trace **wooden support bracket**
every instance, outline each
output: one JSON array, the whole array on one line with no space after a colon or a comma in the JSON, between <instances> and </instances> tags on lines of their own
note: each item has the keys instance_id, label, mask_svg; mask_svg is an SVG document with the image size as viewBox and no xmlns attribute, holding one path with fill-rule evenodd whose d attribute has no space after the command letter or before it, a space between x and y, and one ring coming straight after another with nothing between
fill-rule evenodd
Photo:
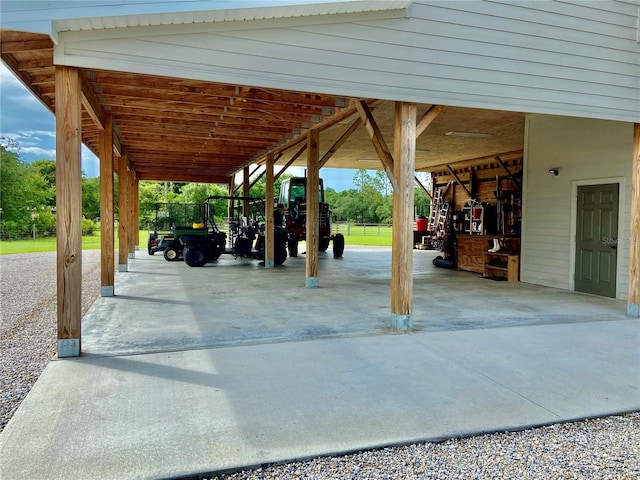
<instances>
[{"instance_id":1,"label":"wooden support bracket","mask_svg":"<svg viewBox=\"0 0 640 480\"><path fill-rule=\"evenodd\" d=\"M432 105L423 116L418 123L416 127L416 139L420 136L444 108L443 106L437 105Z\"/></svg>"},{"instance_id":2,"label":"wooden support bracket","mask_svg":"<svg viewBox=\"0 0 640 480\"><path fill-rule=\"evenodd\" d=\"M418 178L418 177L414 175L414 179L416 184L420 187L427 196L431 199L433 198L431 193L429 191L421 182Z\"/></svg>"},{"instance_id":3,"label":"wooden support bracket","mask_svg":"<svg viewBox=\"0 0 640 480\"><path fill-rule=\"evenodd\" d=\"M319 168L322 168L327 162L338 150L346 141L351 135L362 123L362 119L359 117L351 123L347 129L335 143L334 143L320 160L319 163Z\"/></svg>"},{"instance_id":4,"label":"wooden support bracket","mask_svg":"<svg viewBox=\"0 0 640 480\"><path fill-rule=\"evenodd\" d=\"M465 191L468 194L469 198L473 198L473 194L472 193L458 176L450 165L447 165L447 167L452 176L454 177L457 182Z\"/></svg>"},{"instance_id":5,"label":"wooden support bracket","mask_svg":"<svg viewBox=\"0 0 640 480\"><path fill-rule=\"evenodd\" d=\"M519 190L522 188L520 181L517 179L515 177L510 171L506 165L499 156L494 157L500 165L505 171L511 180L515 183Z\"/></svg>"},{"instance_id":6,"label":"wooden support bracket","mask_svg":"<svg viewBox=\"0 0 640 480\"><path fill-rule=\"evenodd\" d=\"M389 180L395 193L399 190L398 184L393 174L393 169L394 161L393 156L390 151L367 103L363 100L358 100L355 105L361 119L377 153Z\"/></svg>"}]
</instances>

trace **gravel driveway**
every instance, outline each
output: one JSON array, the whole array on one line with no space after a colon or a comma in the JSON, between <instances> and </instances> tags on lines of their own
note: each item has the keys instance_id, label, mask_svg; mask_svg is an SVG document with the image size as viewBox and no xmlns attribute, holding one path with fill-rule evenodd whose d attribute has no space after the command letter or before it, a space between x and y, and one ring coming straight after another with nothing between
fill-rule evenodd
<instances>
[{"instance_id":1,"label":"gravel driveway","mask_svg":"<svg viewBox=\"0 0 640 480\"><path fill-rule=\"evenodd\" d=\"M226 475L215 478L254 480L279 479L502 479L602 479L628 480L640 478L640 413L561 424L519 432L500 433L464 439L455 439L436 444L427 443L362 452L352 455L324 458ZM56 342L56 253L5 255L0 258L0 376L1 380L0 426L2 430L54 354ZM84 251L83 258L82 309L84 315L100 293L100 251Z\"/></svg>"},{"instance_id":2,"label":"gravel driveway","mask_svg":"<svg viewBox=\"0 0 640 480\"><path fill-rule=\"evenodd\" d=\"M0 377L2 381L0 388L0 431L2 430L52 357L56 354L56 313L57 309L56 290L56 252L4 255L0 257ZM82 314L84 315L100 294L100 250L95 250L83 251Z\"/></svg>"}]
</instances>

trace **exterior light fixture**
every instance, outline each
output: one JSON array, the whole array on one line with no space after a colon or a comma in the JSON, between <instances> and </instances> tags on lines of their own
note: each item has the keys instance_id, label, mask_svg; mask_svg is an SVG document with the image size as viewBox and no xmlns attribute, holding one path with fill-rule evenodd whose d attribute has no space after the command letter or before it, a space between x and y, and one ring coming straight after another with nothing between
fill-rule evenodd
<instances>
[{"instance_id":1,"label":"exterior light fixture","mask_svg":"<svg viewBox=\"0 0 640 480\"><path fill-rule=\"evenodd\" d=\"M550 175L557 176L559 175L559 169L557 168L552 168L548 170Z\"/></svg>"}]
</instances>

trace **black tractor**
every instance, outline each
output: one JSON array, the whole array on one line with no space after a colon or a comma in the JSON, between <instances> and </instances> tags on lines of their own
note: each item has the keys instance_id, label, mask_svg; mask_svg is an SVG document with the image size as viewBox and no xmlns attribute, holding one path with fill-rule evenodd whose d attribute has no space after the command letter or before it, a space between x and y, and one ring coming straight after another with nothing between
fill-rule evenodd
<instances>
[{"instance_id":1,"label":"black tractor","mask_svg":"<svg viewBox=\"0 0 640 480\"><path fill-rule=\"evenodd\" d=\"M264 201L256 202L255 198L221 196L211 196L206 198L204 204L207 235L182 234L179 239L183 247L184 261L191 267L200 267L209 262L217 260L223 254L232 255L236 258L250 258L264 261L265 255L265 235L264 214L259 212L264 210ZM281 226L283 222L280 214L276 209L275 214L274 241L274 265L280 265L284 263L287 257L287 232ZM227 223L226 228L222 229L214 219L213 200L225 200L233 202L232 209L234 215ZM247 201L252 202L252 215L248 218L241 215L240 209L235 206L235 201ZM256 208L261 203L263 208Z\"/></svg>"},{"instance_id":2,"label":"black tractor","mask_svg":"<svg viewBox=\"0 0 640 480\"><path fill-rule=\"evenodd\" d=\"M279 195L278 206L281 211L285 221L285 228L288 234L288 247L290 256L295 258L298 254L298 242L305 241L306 233L307 204L306 177L293 177L282 181ZM342 257L345 245L344 235L340 234L331 235L331 210L325 201L323 183L320 178L318 191L319 205L319 241L318 250L323 253L328 249L330 242L333 242L333 253L336 258Z\"/></svg>"}]
</instances>

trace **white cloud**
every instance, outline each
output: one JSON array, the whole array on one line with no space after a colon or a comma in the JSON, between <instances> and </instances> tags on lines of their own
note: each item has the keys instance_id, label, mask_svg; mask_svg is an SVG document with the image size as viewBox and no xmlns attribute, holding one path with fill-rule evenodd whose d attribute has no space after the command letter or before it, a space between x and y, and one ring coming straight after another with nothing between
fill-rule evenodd
<instances>
[{"instance_id":1,"label":"white cloud","mask_svg":"<svg viewBox=\"0 0 640 480\"><path fill-rule=\"evenodd\" d=\"M20 152L24 154L36 155L44 159L49 159L47 158L55 159L56 152L55 149L51 150L52 149L45 149L37 146L31 147L27 147L21 146Z\"/></svg>"}]
</instances>

